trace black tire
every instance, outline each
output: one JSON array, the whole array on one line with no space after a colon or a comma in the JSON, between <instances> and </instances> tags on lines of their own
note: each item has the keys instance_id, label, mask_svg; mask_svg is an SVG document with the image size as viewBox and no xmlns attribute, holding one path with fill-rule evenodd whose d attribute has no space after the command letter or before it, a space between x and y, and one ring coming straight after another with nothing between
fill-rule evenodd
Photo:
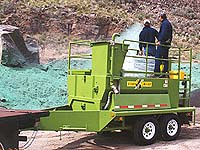
<instances>
[{"instance_id":1,"label":"black tire","mask_svg":"<svg viewBox=\"0 0 200 150\"><path fill-rule=\"evenodd\" d=\"M133 131L133 135L135 144L140 145L148 145L154 143L157 138L158 132L158 123L156 119L151 117L146 117L142 118L142 117L138 119L134 125Z\"/></svg>"},{"instance_id":2,"label":"black tire","mask_svg":"<svg viewBox=\"0 0 200 150\"><path fill-rule=\"evenodd\" d=\"M179 135L181 131L181 125L180 120L177 115L173 114L169 114L171 115L167 115L161 116L160 123L161 136L162 140L167 141L171 141L176 139Z\"/></svg>"}]
</instances>

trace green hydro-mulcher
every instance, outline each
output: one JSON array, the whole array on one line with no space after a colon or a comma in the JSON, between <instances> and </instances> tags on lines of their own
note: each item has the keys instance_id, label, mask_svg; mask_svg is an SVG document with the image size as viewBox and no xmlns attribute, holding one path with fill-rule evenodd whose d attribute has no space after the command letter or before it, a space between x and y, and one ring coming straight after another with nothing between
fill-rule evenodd
<instances>
[{"instance_id":1,"label":"green hydro-mulcher","mask_svg":"<svg viewBox=\"0 0 200 150\"><path fill-rule=\"evenodd\" d=\"M70 131L91 131L99 133L105 133L112 132L116 130L128 130L133 136L133 140L136 144L143 145L152 144L159 136L164 140L173 140L177 138L181 130L181 125L188 124L192 117L192 113L195 114L195 108L189 106L191 86L191 80L192 50L175 47L170 46L170 56L168 60L169 65L169 69L167 73L157 73L157 75L161 75L163 78L153 78L151 77L154 72L148 70L149 62L158 58L146 56L130 55L129 51L137 51L138 49L129 48L129 43L139 43L142 41L125 40L121 43L116 43L114 38L120 34L114 34L111 41L96 42L84 41L72 42L69 44L68 59L68 104L65 106L49 110L50 116L41 119L40 125L40 129L45 130L50 130L61 131L65 130ZM141 60L146 63L141 70L122 70L125 58ZM86 59L91 61L92 67L89 69L84 70L78 69L75 70L71 69L71 59ZM82 46L91 48L91 54L72 55L73 48L79 49ZM181 61L181 54L186 53L188 60ZM190 68L185 71L182 65L186 62ZM147 45L152 43L141 42ZM161 61L165 59L160 58Z\"/></svg>"}]
</instances>

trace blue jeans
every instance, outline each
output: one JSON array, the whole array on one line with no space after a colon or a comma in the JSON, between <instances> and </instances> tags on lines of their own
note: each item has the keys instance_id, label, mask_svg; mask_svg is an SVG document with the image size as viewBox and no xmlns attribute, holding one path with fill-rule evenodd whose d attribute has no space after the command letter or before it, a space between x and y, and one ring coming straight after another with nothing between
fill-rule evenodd
<instances>
[{"instance_id":1,"label":"blue jeans","mask_svg":"<svg viewBox=\"0 0 200 150\"><path fill-rule=\"evenodd\" d=\"M156 53L155 58L164 59L168 59L169 47L158 46L157 49ZM164 72L162 73L168 72L168 60L155 60L155 65L154 72L160 72L160 65L163 64L164 66L164 68L162 72Z\"/></svg>"},{"instance_id":2,"label":"blue jeans","mask_svg":"<svg viewBox=\"0 0 200 150\"><path fill-rule=\"evenodd\" d=\"M149 45L148 48L148 56L155 56L156 52L156 46L152 45ZM147 48L145 46L144 50L144 54L146 57L146 50Z\"/></svg>"}]
</instances>

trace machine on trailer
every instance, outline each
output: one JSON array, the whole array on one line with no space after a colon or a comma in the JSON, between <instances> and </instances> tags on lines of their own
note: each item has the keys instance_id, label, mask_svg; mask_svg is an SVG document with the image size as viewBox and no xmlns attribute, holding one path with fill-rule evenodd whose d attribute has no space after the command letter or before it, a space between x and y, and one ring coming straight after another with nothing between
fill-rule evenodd
<instances>
[{"instance_id":1,"label":"machine on trailer","mask_svg":"<svg viewBox=\"0 0 200 150\"><path fill-rule=\"evenodd\" d=\"M40 128L44 130L53 130L60 131L65 130L70 131L94 131L100 133L108 132L116 130L128 130L133 131L133 140L136 144L145 145L153 143L160 133L163 140L173 140L177 138L181 130L181 124L187 124L192 117L192 115L195 111L195 107L189 107L189 103L191 86L191 63L192 53L191 49L182 49L178 47L171 47L169 52L178 57L175 58L170 58L167 60L169 63L169 73L157 73L166 76L163 78L151 78L150 75L155 73L148 70L149 61L157 59L147 56L127 55L127 51L135 51L135 49L128 48L130 43L138 43L140 42L129 40L125 40L121 43L116 43L115 38L119 34L114 34L111 42L93 42L85 41L73 42L69 44L68 75L68 105L50 110L50 116L45 118L41 118L40 124ZM143 70L129 71L122 69L125 58L138 59L144 60L145 64ZM75 58L91 59L92 68L85 70L75 69L77 70L71 69L71 60ZM72 55L71 52L73 45L78 45L77 48L81 45L86 45L92 48L92 54ZM188 53L188 59L189 69L184 72L181 59L181 54L184 52ZM145 44L153 44L142 42ZM176 68L175 72L172 68Z\"/></svg>"}]
</instances>

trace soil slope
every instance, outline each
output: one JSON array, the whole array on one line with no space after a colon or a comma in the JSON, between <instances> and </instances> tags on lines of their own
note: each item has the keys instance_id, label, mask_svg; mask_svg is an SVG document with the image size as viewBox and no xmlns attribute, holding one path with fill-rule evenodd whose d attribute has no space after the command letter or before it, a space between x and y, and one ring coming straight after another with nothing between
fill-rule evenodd
<instances>
[{"instance_id":1,"label":"soil slope","mask_svg":"<svg viewBox=\"0 0 200 150\"><path fill-rule=\"evenodd\" d=\"M198 54L200 47L199 41L200 39L200 0L178 0L175 2L171 0L146 0L142 1L138 0L75 0L65 0L61 1L57 0L50 0L46 1L36 0L35 1L31 0L23 1L25 0L1 0L0 5L0 23L18 26L24 34L25 37L34 37L39 43L41 50L51 51L51 50L59 52L60 54L64 53L67 48L67 42L72 39L91 39L95 40L100 39L110 38L114 32L120 32L132 24L138 22L142 23L143 19L148 18L152 21L153 26L159 28L159 24L157 21L158 14L163 11L167 13L170 21L172 22L174 29L174 36L173 43L176 45L188 47L193 47L195 56L193 58L198 58Z\"/></svg>"}]
</instances>

